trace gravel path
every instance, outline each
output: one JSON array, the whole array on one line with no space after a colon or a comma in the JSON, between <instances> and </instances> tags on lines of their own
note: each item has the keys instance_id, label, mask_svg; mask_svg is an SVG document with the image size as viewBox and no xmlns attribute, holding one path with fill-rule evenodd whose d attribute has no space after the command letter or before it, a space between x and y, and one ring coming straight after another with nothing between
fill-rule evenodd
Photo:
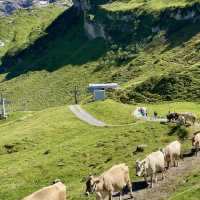
<instances>
[{"instance_id":1,"label":"gravel path","mask_svg":"<svg viewBox=\"0 0 200 200\"><path fill-rule=\"evenodd\" d=\"M97 119L91 115L83 109L79 106L81 105L72 105L68 107L70 108L68 109L72 110L70 111L76 115L76 117L85 122L93 126L101 127L105 127L106 125L105 123Z\"/></svg>"},{"instance_id":2,"label":"gravel path","mask_svg":"<svg viewBox=\"0 0 200 200\"><path fill-rule=\"evenodd\" d=\"M148 200L146 199L155 200L165 200L176 190L177 186L186 181L186 176L190 174L189 173L197 171L200 171L200 156L197 157L195 156L191 157L187 157L182 161L180 163L179 167L175 168L174 167L168 170L166 174L166 177L164 181L158 179L159 180L157 184L154 184L154 188L151 189L146 187L146 185L143 181L133 183L134 197L135 198L131 199L129 195L125 195L123 196L123 200L129 199L133 200ZM118 197L117 197L113 200L117 200L120 198Z\"/></svg>"}]
</instances>

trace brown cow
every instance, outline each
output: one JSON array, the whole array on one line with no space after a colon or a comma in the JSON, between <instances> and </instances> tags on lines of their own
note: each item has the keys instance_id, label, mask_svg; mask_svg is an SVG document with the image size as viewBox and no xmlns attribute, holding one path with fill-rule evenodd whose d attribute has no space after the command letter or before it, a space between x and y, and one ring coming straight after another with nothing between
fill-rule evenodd
<instances>
[{"instance_id":1,"label":"brown cow","mask_svg":"<svg viewBox=\"0 0 200 200\"><path fill-rule=\"evenodd\" d=\"M195 155L197 156L200 146L200 133L198 133L195 135L194 136L192 140L192 145L195 149Z\"/></svg>"},{"instance_id":2,"label":"brown cow","mask_svg":"<svg viewBox=\"0 0 200 200\"><path fill-rule=\"evenodd\" d=\"M96 199L99 200L103 200L108 198L109 196L109 200L113 200L112 196L114 192L120 192L120 200L121 200L121 193L124 187L127 186L128 186L131 193L131 196L133 196L132 189L132 187L129 175L129 169L127 165L125 164L120 164L114 166L107 171L105 172L101 175L97 177L91 176L90 175L86 183L86 190L85 194L88 196L91 193L95 192L96 194Z\"/></svg>"},{"instance_id":3,"label":"brown cow","mask_svg":"<svg viewBox=\"0 0 200 200\"><path fill-rule=\"evenodd\" d=\"M172 163L173 161L174 167L178 167L178 160L180 159L181 153L181 143L179 141L175 141L173 142L172 142L166 146L163 150L164 156L165 157L165 161L167 164L167 168L169 168L171 162Z\"/></svg>"},{"instance_id":4,"label":"brown cow","mask_svg":"<svg viewBox=\"0 0 200 200\"><path fill-rule=\"evenodd\" d=\"M66 186L62 183L60 181L50 186L46 187L45 187L24 198L23 200L66 200Z\"/></svg>"}]
</instances>

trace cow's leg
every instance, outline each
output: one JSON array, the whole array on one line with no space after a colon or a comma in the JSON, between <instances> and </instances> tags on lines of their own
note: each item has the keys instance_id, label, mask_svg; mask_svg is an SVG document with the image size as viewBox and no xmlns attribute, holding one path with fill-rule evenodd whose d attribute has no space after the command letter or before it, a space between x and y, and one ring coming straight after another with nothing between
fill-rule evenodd
<instances>
[{"instance_id":1,"label":"cow's leg","mask_svg":"<svg viewBox=\"0 0 200 200\"><path fill-rule=\"evenodd\" d=\"M120 192L119 196L119 200L122 200L122 192Z\"/></svg>"},{"instance_id":2,"label":"cow's leg","mask_svg":"<svg viewBox=\"0 0 200 200\"><path fill-rule=\"evenodd\" d=\"M154 176L155 178L155 183L159 182L158 181L156 172Z\"/></svg>"},{"instance_id":3,"label":"cow's leg","mask_svg":"<svg viewBox=\"0 0 200 200\"><path fill-rule=\"evenodd\" d=\"M166 179L165 178L165 170L166 169L162 170L162 180Z\"/></svg>"},{"instance_id":4,"label":"cow's leg","mask_svg":"<svg viewBox=\"0 0 200 200\"><path fill-rule=\"evenodd\" d=\"M198 148L200 147L196 146L195 147L195 154L196 158L198 154Z\"/></svg>"},{"instance_id":5,"label":"cow's leg","mask_svg":"<svg viewBox=\"0 0 200 200\"><path fill-rule=\"evenodd\" d=\"M133 197L132 184L130 180L129 180L127 184L128 188L130 190L130 194L132 198Z\"/></svg>"},{"instance_id":6,"label":"cow's leg","mask_svg":"<svg viewBox=\"0 0 200 200\"><path fill-rule=\"evenodd\" d=\"M102 195L98 192L96 194L96 200L103 200L103 199Z\"/></svg>"},{"instance_id":7,"label":"cow's leg","mask_svg":"<svg viewBox=\"0 0 200 200\"><path fill-rule=\"evenodd\" d=\"M146 175L144 175L144 179L148 186L148 180Z\"/></svg>"},{"instance_id":8,"label":"cow's leg","mask_svg":"<svg viewBox=\"0 0 200 200\"><path fill-rule=\"evenodd\" d=\"M112 195L112 191L110 191L109 194L109 200L113 200ZM121 197L121 194L120 195Z\"/></svg>"},{"instance_id":9,"label":"cow's leg","mask_svg":"<svg viewBox=\"0 0 200 200\"><path fill-rule=\"evenodd\" d=\"M153 173L151 176L151 183L150 187L153 188Z\"/></svg>"},{"instance_id":10,"label":"cow's leg","mask_svg":"<svg viewBox=\"0 0 200 200\"><path fill-rule=\"evenodd\" d=\"M173 164L174 167L176 167L176 157L173 155L171 155L171 160Z\"/></svg>"},{"instance_id":11,"label":"cow's leg","mask_svg":"<svg viewBox=\"0 0 200 200\"><path fill-rule=\"evenodd\" d=\"M179 165L179 160L180 156L177 155L176 160L177 158L177 168Z\"/></svg>"},{"instance_id":12,"label":"cow's leg","mask_svg":"<svg viewBox=\"0 0 200 200\"><path fill-rule=\"evenodd\" d=\"M167 169L169 169L170 165L170 161L167 161Z\"/></svg>"}]
</instances>

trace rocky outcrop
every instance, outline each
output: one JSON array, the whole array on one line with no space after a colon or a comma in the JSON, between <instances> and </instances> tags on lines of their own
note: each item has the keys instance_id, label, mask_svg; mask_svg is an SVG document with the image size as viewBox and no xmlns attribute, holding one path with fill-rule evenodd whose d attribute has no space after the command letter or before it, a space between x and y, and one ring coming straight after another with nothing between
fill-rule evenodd
<instances>
[{"instance_id":1,"label":"rocky outcrop","mask_svg":"<svg viewBox=\"0 0 200 200\"><path fill-rule=\"evenodd\" d=\"M117 11L118 12L109 11L99 6L100 4L104 4L107 2L112 2L109 0L73 0L74 5L79 12L83 13L84 19L84 28L87 35L90 39L101 37L108 40L128 40L132 41L139 40L144 40L156 34L161 31L168 32L168 33L173 32L182 27L188 23L196 23L200 18L200 3L193 4L189 4L185 7L175 7L167 8L164 10L159 10L155 12L141 12L141 10L137 10Z\"/></svg>"},{"instance_id":2,"label":"rocky outcrop","mask_svg":"<svg viewBox=\"0 0 200 200\"><path fill-rule=\"evenodd\" d=\"M86 34L89 39L103 38L106 39L106 35L105 33L103 24L102 24L96 20L93 10L94 8L95 10L95 4L93 3L89 0L73 0L74 7L76 8L78 12L83 14L84 20L84 29Z\"/></svg>"}]
</instances>

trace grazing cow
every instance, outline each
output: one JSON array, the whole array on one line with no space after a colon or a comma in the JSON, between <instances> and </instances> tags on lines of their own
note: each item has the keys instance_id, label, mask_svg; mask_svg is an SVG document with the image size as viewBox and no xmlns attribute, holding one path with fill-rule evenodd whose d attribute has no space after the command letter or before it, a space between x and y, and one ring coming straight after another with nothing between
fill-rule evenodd
<instances>
[{"instance_id":1,"label":"grazing cow","mask_svg":"<svg viewBox=\"0 0 200 200\"><path fill-rule=\"evenodd\" d=\"M47 187L45 187L35 192L29 196L26 197L22 200L66 200L66 186L62 183L59 181L52 185Z\"/></svg>"},{"instance_id":2,"label":"grazing cow","mask_svg":"<svg viewBox=\"0 0 200 200\"><path fill-rule=\"evenodd\" d=\"M147 178L148 177L150 176L151 178L151 183L150 187L153 187L153 180L155 177L155 182L157 182L157 173L160 172L162 173L162 179L164 179L165 165L164 156L163 152L159 151L156 151L147 156L144 160L140 161L136 161L136 175L139 176L144 176L145 181L148 183Z\"/></svg>"},{"instance_id":3,"label":"grazing cow","mask_svg":"<svg viewBox=\"0 0 200 200\"><path fill-rule=\"evenodd\" d=\"M195 121L196 123L197 118L194 114L190 113L180 113L179 116L183 116L185 119L185 123L189 123L190 121L194 126Z\"/></svg>"},{"instance_id":4,"label":"grazing cow","mask_svg":"<svg viewBox=\"0 0 200 200\"><path fill-rule=\"evenodd\" d=\"M174 113L176 112L172 113L169 113L167 116L167 118L168 122L172 122L178 120L179 115L177 114L179 113Z\"/></svg>"},{"instance_id":5,"label":"grazing cow","mask_svg":"<svg viewBox=\"0 0 200 200\"><path fill-rule=\"evenodd\" d=\"M194 136L192 140L192 145L195 149L195 155L197 156L200 146L200 133L198 133L195 135Z\"/></svg>"},{"instance_id":6,"label":"grazing cow","mask_svg":"<svg viewBox=\"0 0 200 200\"><path fill-rule=\"evenodd\" d=\"M121 193L124 187L127 186L128 186L131 193L131 196L133 196L132 190L132 186L129 175L129 169L127 165L125 164L120 164L114 166L107 171L105 172L101 175L97 177L91 176L90 175L86 183L86 190L85 194L88 196L91 193L95 192L96 194L96 199L99 200L103 200L108 198L109 196L109 200L113 200L112 195L114 192L120 192L120 200L121 200Z\"/></svg>"},{"instance_id":7,"label":"grazing cow","mask_svg":"<svg viewBox=\"0 0 200 200\"><path fill-rule=\"evenodd\" d=\"M163 149L164 156L165 158L165 162L167 163L167 167L168 169L170 167L170 163L174 162L172 163L174 163L174 167L178 167L178 162L180 158L181 152L181 143L179 141L175 141L173 142L172 142Z\"/></svg>"},{"instance_id":8,"label":"grazing cow","mask_svg":"<svg viewBox=\"0 0 200 200\"><path fill-rule=\"evenodd\" d=\"M178 117L177 124L181 125L185 125L186 123L185 117L181 115Z\"/></svg>"}]
</instances>

